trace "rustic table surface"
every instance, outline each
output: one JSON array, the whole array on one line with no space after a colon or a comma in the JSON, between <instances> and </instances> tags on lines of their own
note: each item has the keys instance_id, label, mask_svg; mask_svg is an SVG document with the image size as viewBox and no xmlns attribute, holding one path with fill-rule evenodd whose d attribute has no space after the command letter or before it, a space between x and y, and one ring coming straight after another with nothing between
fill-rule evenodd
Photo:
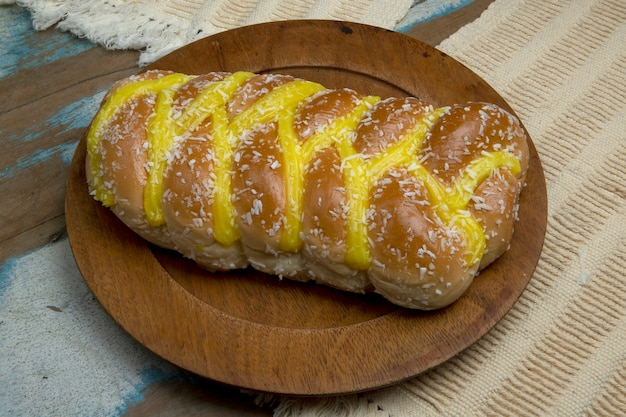
<instances>
[{"instance_id":1,"label":"rustic table surface","mask_svg":"<svg viewBox=\"0 0 626 417\"><path fill-rule=\"evenodd\" d=\"M64 198L70 163L77 144L94 114L105 91L117 80L140 70L137 65L138 51L111 51L54 29L38 32L33 30L28 11L16 6L0 6L0 129L0 195L3 203L0 207L0 264L63 237L65 233ZM226 416L230 415L249 416L271 415L270 410L255 407L249 396L241 396L238 389L195 378L188 380L176 379L149 385L143 392L143 399L126 410L125 416L176 416L181 415ZM418 24L407 30L407 34L434 46L467 23L477 18L492 0L474 0L467 5L446 15Z\"/></svg>"}]
</instances>

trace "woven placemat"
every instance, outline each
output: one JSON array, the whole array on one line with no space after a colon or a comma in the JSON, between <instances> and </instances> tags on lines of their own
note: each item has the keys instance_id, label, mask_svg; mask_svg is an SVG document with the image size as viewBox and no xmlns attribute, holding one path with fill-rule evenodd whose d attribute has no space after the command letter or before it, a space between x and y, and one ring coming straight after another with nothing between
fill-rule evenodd
<instances>
[{"instance_id":1,"label":"woven placemat","mask_svg":"<svg viewBox=\"0 0 626 417\"><path fill-rule=\"evenodd\" d=\"M478 73L501 93L522 119L537 147L544 167L548 191L548 228L542 258L527 290L510 314L486 337L458 358L404 386L410 400L417 398L421 414L559 416L601 415L626 416L626 198L626 3L620 0L552 1L531 0L527 1L496 1L479 21L463 29L439 46Z\"/></svg>"},{"instance_id":2,"label":"woven placemat","mask_svg":"<svg viewBox=\"0 0 626 417\"><path fill-rule=\"evenodd\" d=\"M322 410L335 410L335 415L406 416L626 416L626 212L626 3L620 0L549 1L539 0L496 0L481 17L443 42L439 48L465 64L489 82L511 105L524 122L539 151L547 181L549 207L548 228L541 260L528 288L509 314L481 340L448 362L409 381L384 390L338 399L314 399L283 402L281 416L330 415Z\"/></svg>"}]
</instances>

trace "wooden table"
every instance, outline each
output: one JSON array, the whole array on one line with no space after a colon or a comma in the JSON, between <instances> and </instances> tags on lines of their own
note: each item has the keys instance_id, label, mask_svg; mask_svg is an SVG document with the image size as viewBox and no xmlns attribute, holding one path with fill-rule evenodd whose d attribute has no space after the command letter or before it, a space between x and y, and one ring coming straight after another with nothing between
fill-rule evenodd
<instances>
[{"instance_id":1,"label":"wooden table","mask_svg":"<svg viewBox=\"0 0 626 417\"><path fill-rule=\"evenodd\" d=\"M5 40L1 34L0 91L0 191L3 203L0 208L0 263L63 237L65 233L64 196L69 166L75 147L94 113L104 92L117 80L138 71L138 51L109 51L54 29L36 32L32 29L28 12L16 6L0 6L0 23L5 29ZM248 396L242 396L237 389L190 376L185 380L178 379L153 384L144 391L144 400L130 407L124 415L131 416L159 415L164 416L184 415L255 416L271 415L270 410L255 407ZM475 0L468 5L452 13L414 26L406 33L432 45L436 45L465 24L477 18L492 0Z\"/></svg>"}]
</instances>

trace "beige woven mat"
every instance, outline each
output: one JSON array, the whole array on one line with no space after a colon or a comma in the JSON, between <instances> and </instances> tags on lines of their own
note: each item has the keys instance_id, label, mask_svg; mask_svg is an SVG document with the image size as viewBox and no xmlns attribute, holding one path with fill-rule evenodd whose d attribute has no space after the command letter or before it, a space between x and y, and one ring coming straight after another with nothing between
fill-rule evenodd
<instances>
[{"instance_id":1,"label":"beige woven mat","mask_svg":"<svg viewBox=\"0 0 626 417\"><path fill-rule=\"evenodd\" d=\"M544 166L548 189L549 221L543 254L532 280L513 310L486 336L458 356L431 371L390 389L334 400L284 401L278 415L423 416L626 416L626 3L622 0L514 0L496 0L481 17L442 43L440 48L471 68L496 88L522 118L537 147Z\"/></svg>"}]
</instances>

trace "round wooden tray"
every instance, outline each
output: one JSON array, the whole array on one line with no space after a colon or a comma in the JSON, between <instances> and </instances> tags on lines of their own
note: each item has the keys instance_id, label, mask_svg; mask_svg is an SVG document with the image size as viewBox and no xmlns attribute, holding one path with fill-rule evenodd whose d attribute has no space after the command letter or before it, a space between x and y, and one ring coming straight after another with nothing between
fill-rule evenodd
<instances>
[{"instance_id":1,"label":"round wooden tray","mask_svg":"<svg viewBox=\"0 0 626 417\"><path fill-rule=\"evenodd\" d=\"M450 307L435 312L419 312L398 308L375 294L364 295L350 294L317 285L292 282L249 270L210 274L177 254L151 246L127 229L119 220L88 195L84 171L85 143L81 141L71 167L66 197L67 227L72 250L85 281L109 314L134 338L160 356L189 371L233 386L274 393L313 395L347 393L375 388L401 381L442 363L479 339L507 313L527 285L540 255L546 227L547 204L545 182L536 150L529 140L532 155L527 187L523 190L514 238L509 251L477 277L465 295ZM205 38L176 51L150 66L193 74L219 70L288 73L322 83L328 87L349 87L363 93L393 96L413 95L439 105L473 101L489 101L511 109L489 85L451 57L406 35L358 24L326 21L290 21L245 27Z\"/></svg>"}]
</instances>

